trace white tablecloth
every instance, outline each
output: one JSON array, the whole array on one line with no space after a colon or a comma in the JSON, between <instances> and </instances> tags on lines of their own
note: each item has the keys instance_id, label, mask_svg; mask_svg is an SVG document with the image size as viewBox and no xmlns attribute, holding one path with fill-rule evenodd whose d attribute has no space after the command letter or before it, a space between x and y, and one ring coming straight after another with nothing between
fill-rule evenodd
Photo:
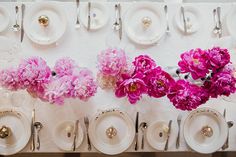
<instances>
[{"instance_id":1,"label":"white tablecloth","mask_svg":"<svg viewBox=\"0 0 236 157\"><path fill-rule=\"evenodd\" d=\"M181 4L170 4L169 7L170 36L166 37L156 45L151 47L141 47L134 44L128 39L125 33L123 33L123 38L121 43L116 47L124 48L128 56L132 59L136 56L143 54L149 55L155 59L157 64L163 67L170 66L176 66L182 52L194 48L210 48L213 44L230 48L232 54L234 53L233 61L236 62L234 44L226 29L225 22L225 17L233 5L231 3L225 4L214 3L194 4L188 3L187 5L192 5L201 11L201 26L198 32L192 35L186 36L182 34L174 27L173 18ZM38 101L35 106L36 110L36 120L42 122L44 126L41 132L41 147L40 152L62 152L54 143L51 137L55 126L58 122L70 119L74 120L79 118L82 122L85 115L90 117L99 111L111 108L119 108L125 110L134 119L137 111L140 111L140 122L145 121L150 124L153 120L166 120L173 119L175 124L177 116L181 111L174 108L166 97L158 99L150 98L145 96L135 105L129 104L126 98L117 99L112 91L102 90L99 88L97 94L87 102L83 102L78 100L67 100L64 106L60 106L52 105ZM114 35L112 28L114 20L114 3L105 3L109 5L110 17L108 24L100 30L93 32L89 32L83 27L77 31L74 25L76 20L75 11L76 7L75 3L69 2L61 2L60 5L65 9L67 18L68 26L64 35L56 44L49 46L40 46L33 43L25 35L20 54L25 57L34 56L42 56L52 67L57 59L64 56L69 56L76 60L80 66L84 66L90 68L96 75L96 60L98 52L112 45L108 40ZM227 120L232 120L236 122L236 104L224 101L220 98L210 100L204 106L209 106L221 112L226 108L227 110ZM223 38L219 39L212 36L212 31L214 24L212 10L218 6L222 6L223 32ZM230 128L230 146L227 151L236 151L236 127ZM168 151L186 151L190 151L185 142L181 131L181 141L180 148L176 150L175 145L171 145ZM0 5L6 7L11 15L11 26L14 22L14 3L1 2ZM28 100L19 108L30 117L33 105ZM0 34L6 36L19 40L20 34L13 33L10 29ZM127 9L131 6L133 2L121 2L123 18ZM87 152L87 142L85 139L77 151L80 152ZM142 151L149 152L156 151L145 141L146 148ZM37 3L26 3L26 15L30 6ZM134 145L131 145L127 152L134 152ZM29 144L22 152L30 152ZM159 2L158 4L162 10L164 4ZM1 100L3 106L5 101ZM88 3L83 3L80 5L85 5ZM92 151L96 151L93 146ZM183 112L185 115L189 112Z\"/></svg>"}]
</instances>

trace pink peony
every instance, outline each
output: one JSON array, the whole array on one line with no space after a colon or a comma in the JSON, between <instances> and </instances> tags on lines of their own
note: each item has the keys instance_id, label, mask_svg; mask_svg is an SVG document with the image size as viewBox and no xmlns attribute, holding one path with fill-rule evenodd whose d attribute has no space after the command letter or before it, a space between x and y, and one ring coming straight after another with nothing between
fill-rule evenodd
<instances>
[{"instance_id":1,"label":"pink peony","mask_svg":"<svg viewBox=\"0 0 236 157\"><path fill-rule=\"evenodd\" d=\"M17 77L22 88L27 88L27 91L31 93L30 94L38 96L43 95L44 89L46 84L50 82L51 76L51 71L49 67L47 66L46 61L39 57L32 57L28 59L22 61L19 66L17 72Z\"/></svg>"},{"instance_id":2,"label":"pink peony","mask_svg":"<svg viewBox=\"0 0 236 157\"><path fill-rule=\"evenodd\" d=\"M147 84L148 90L148 95L157 98L162 97L166 95L169 89L170 85L171 85L175 82L173 78L167 73L160 68L161 67L156 67L148 72L146 77L145 78L145 83Z\"/></svg>"},{"instance_id":3,"label":"pink peony","mask_svg":"<svg viewBox=\"0 0 236 157\"><path fill-rule=\"evenodd\" d=\"M230 62L230 55L227 49L222 49L219 47L213 47L213 48L208 50L209 61L210 67L211 70L216 71L221 68L222 68L227 64Z\"/></svg>"},{"instance_id":4,"label":"pink peony","mask_svg":"<svg viewBox=\"0 0 236 157\"><path fill-rule=\"evenodd\" d=\"M236 79L234 75L234 70L231 71L228 67L225 68L216 73L213 73L211 80L205 81L204 86L208 91L211 97L216 98L219 96L223 95L228 96L232 93L235 93L236 89Z\"/></svg>"},{"instance_id":5,"label":"pink peony","mask_svg":"<svg viewBox=\"0 0 236 157\"><path fill-rule=\"evenodd\" d=\"M65 58L62 58L56 61L54 68L55 71L57 76L61 77L67 75L72 75L73 72L75 68L78 68L78 66L77 66L75 61L72 59L68 57L63 57Z\"/></svg>"},{"instance_id":6,"label":"pink peony","mask_svg":"<svg viewBox=\"0 0 236 157\"><path fill-rule=\"evenodd\" d=\"M170 87L169 91L167 96L173 104L177 109L186 110L190 110L195 109L202 104L203 104L209 99L209 95L205 89L193 84L191 84L185 80L178 80L176 83L171 86Z\"/></svg>"},{"instance_id":7,"label":"pink peony","mask_svg":"<svg viewBox=\"0 0 236 157\"><path fill-rule=\"evenodd\" d=\"M147 92L147 88L145 82L141 79L143 78L143 74L141 73L136 73L136 74L131 77L130 77L127 75L122 75L123 79L122 80L117 82L117 86L116 88L115 95L118 97L123 97L127 95L128 97L128 99L131 104L135 104L141 98L142 94L146 93Z\"/></svg>"},{"instance_id":8,"label":"pink peony","mask_svg":"<svg viewBox=\"0 0 236 157\"><path fill-rule=\"evenodd\" d=\"M154 60L148 56L146 55L141 55L137 57L136 57L134 62L133 63L135 67L135 72L145 72L152 69L156 67L156 64Z\"/></svg>"},{"instance_id":9,"label":"pink peony","mask_svg":"<svg viewBox=\"0 0 236 157\"><path fill-rule=\"evenodd\" d=\"M125 53L122 49L113 49L109 48L99 53L97 60L98 60L98 68L101 74L102 73L104 75L116 76L117 75L127 66L127 59Z\"/></svg>"},{"instance_id":10,"label":"pink peony","mask_svg":"<svg viewBox=\"0 0 236 157\"><path fill-rule=\"evenodd\" d=\"M209 71L208 68L209 68L208 61L208 55L207 51L202 50L199 48L197 49L193 49L182 54L181 55L181 59L182 59L178 64L182 73L189 73L191 74L193 79L195 80L200 78L204 78Z\"/></svg>"},{"instance_id":11,"label":"pink peony","mask_svg":"<svg viewBox=\"0 0 236 157\"><path fill-rule=\"evenodd\" d=\"M92 96L94 96L97 91L97 85L92 75L92 72L87 69L84 69L80 71L79 75L73 77L73 79L72 84L73 88L70 92L70 96L74 98L78 98L77 97L82 100L85 101Z\"/></svg>"},{"instance_id":12,"label":"pink peony","mask_svg":"<svg viewBox=\"0 0 236 157\"><path fill-rule=\"evenodd\" d=\"M21 88L22 88L19 83L18 77L17 76L17 72L16 70L11 68L12 69L8 69L0 71L0 85L5 88L11 90L17 90Z\"/></svg>"}]
</instances>

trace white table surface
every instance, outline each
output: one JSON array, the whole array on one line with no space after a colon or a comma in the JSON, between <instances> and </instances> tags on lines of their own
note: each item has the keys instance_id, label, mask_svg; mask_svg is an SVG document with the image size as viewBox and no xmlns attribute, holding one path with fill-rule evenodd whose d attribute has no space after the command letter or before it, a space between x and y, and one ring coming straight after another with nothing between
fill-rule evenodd
<instances>
[{"instance_id":1,"label":"white table surface","mask_svg":"<svg viewBox=\"0 0 236 157\"><path fill-rule=\"evenodd\" d=\"M173 18L181 4L169 4L169 18L171 35L165 38L156 45L151 47L140 47L131 42L124 32L122 42L116 47L124 48L128 56L132 59L141 54L147 54L154 58L157 64L163 67L170 66L176 66L180 55L183 51L198 47L203 48L209 48L214 45L219 45L229 48L234 56L232 56L232 62L236 61L235 41L230 37L226 29L225 22L225 17L233 5L230 3L222 4L224 3L199 3L195 4L189 3L187 5L191 5L199 9L202 15L201 20L201 27L198 32L192 35L186 36L182 34L174 27ZM114 96L114 92L102 90L99 88L97 94L87 102L83 102L79 100L67 100L64 106L58 106L38 101L35 105L36 111L36 120L42 122L44 126L41 132L41 148L39 152L63 152L54 143L52 139L52 135L55 125L61 121L80 119L82 123L85 114L90 117L99 111L111 108L119 108L126 111L135 121L135 112L140 111L140 122L145 121L149 124L157 119L167 121L171 119L176 123L177 115L182 111L175 109L166 97L157 99L151 98L145 96L135 105L129 104L126 98L119 99ZM25 57L34 56L40 56L47 60L48 64L53 66L56 60L61 57L68 56L76 60L80 66L84 66L90 68L96 75L96 60L98 52L113 45L106 40L114 36L112 25L114 21L114 2L104 4L109 5L110 17L108 24L100 30L93 32L89 32L83 27L77 31L74 26L76 18L75 13L75 3L67 2L59 3L66 11L68 26L65 34L56 44L49 46L40 46L33 43L29 40L25 34L24 40L20 54ZM236 122L236 108L234 103L226 102L220 98L218 99L212 99L202 106L208 106L222 112L225 107L227 110L227 120L232 120ZM212 31L214 24L212 10L218 6L222 6L223 32L223 37L220 39L212 36ZM236 128L235 126L230 129L230 147L225 151L236 151ZM20 108L30 119L32 106L29 95ZM187 147L181 131L181 144L178 150L175 149L175 144L170 146L168 151L192 151ZM14 9L15 3L2 2L0 5L6 7L11 15L11 26L14 22ZM10 28L0 35L9 37L19 41L21 35L13 33ZM125 11L134 3L130 2L122 2L122 16L125 17ZM76 151L79 152L87 152L87 142L85 139L82 144ZM147 144L146 140L144 152L150 152L157 151ZM1 96L1 106L9 106L6 99ZM163 7L164 3L152 3L158 6L161 12ZM26 15L30 6L37 3L31 3L26 3ZM30 144L28 144L22 152L30 152ZM134 144L126 151L129 152L134 152ZM92 147L92 152L96 152L96 148ZM83 3L80 5L85 5L88 3ZM189 112L183 112L185 115Z\"/></svg>"}]
</instances>

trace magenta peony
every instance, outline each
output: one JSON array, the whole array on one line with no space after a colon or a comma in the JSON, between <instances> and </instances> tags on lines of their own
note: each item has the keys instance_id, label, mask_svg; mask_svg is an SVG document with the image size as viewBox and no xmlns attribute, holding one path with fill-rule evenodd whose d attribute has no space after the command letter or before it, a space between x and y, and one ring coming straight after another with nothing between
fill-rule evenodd
<instances>
[{"instance_id":1,"label":"magenta peony","mask_svg":"<svg viewBox=\"0 0 236 157\"><path fill-rule=\"evenodd\" d=\"M209 80L204 83L204 86L208 91L211 97L216 98L219 96L223 95L228 96L232 93L235 93L236 89L236 79L234 75L234 70L232 69L231 71L229 67L227 67L222 69L218 72L213 74L210 80Z\"/></svg>"},{"instance_id":2,"label":"magenta peony","mask_svg":"<svg viewBox=\"0 0 236 157\"><path fill-rule=\"evenodd\" d=\"M222 68L227 64L230 62L230 55L227 49L222 49L219 47L213 47L213 48L208 50L208 54L209 58L210 69L214 71L214 72L221 68Z\"/></svg>"},{"instance_id":3,"label":"magenta peony","mask_svg":"<svg viewBox=\"0 0 236 157\"><path fill-rule=\"evenodd\" d=\"M127 75L122 75L122 77L123 79L117 82L117 86L115 91L115 95L118 97L122 97L127 96L129 101L131 104L135 104L137 101L141 99L142 95L143 94L147 92L147 88L145 82L141 79L143 78L143 74L141 73L136 73L136 74L131 77L130 77Z\"/></svg>"},{"instance_id":4,"label":"magenta peony","mask_svg":"<svg viewBox=\"0 0 236 157\"><path fill-rule=\"evenodd\" d=\"M202 104L203 104L209 99L209 95L205 89L193 84L190 84L188 81L184 80L179 80L174 84L171 85L168 93L167 96L173 104L177 109L186 110L190 110L195 109Z\"/></svg>"},{"instance_id":5,"label":"magenta peony","mask_svg":"<svg viewBox=\"0 0 236 157\"><path fill-rule=\"evenodd\" d=\"M182 74L183 73L190 73L193 79L195 79L195 80L200 78L204 78L209 71L208 56L208 55L207 51L203 50L199 49L193 49L182 54L181 55L181 59L182 59L178 64L180 68Z\"/></svg>"},{"instance_id":6,"label":"magenta peony","mask_svg":"<svg viewBox=\"0 0 236 157\"><path fill-rule=\"evenodd\" d=\"M162 97L166 95L168 91L170 86L175 82L173 78L167 73L160 68L161 67L157 67L149 71L146 75L145 80L146 85L147 83L148 91L148 95L157 98Z\"/></svg>"},{"instance_id":7,"label":"magenta peony","mask_svg":"<svg viewBox=\"0 0 236 157\"><path fill-rule=\"evenodd\" d=\"M147 72L147 71L152 69L156 67L156 64L154 60L148 56L146 55L141 55L135 58L135 62L134 60L133 63L135 67L135 72L143 72L143 73Z\"/></svg>"}]
</instances>

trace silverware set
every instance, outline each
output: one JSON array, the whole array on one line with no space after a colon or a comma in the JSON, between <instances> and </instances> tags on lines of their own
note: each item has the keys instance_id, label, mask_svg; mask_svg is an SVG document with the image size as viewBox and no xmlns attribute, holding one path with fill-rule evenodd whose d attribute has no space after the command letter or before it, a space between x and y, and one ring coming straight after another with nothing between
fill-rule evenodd
<instances>
[{"instance_id":1,"label":"silverware set","mask_svg":"<svg viewBox=\"0 0 236 157\"><path fill-rule=\"evenodd\" d=\"M76 149L76 141L78 136L78 132L79 120L76 120L74 127L73 138L72 151L75 151Z\"/></svg>"},{"instance_id":2,"label":"silverware set","mask_svg":"<svg viewBox=\"0 0 236 157\"><path fill-rule=\"evenodd\" d=\"M122 38L122 26L121 11L121 7L120 2L119 4L115 4L115 22L114 22L112 27L115 31L119 31L119 37L120 41Z\"/></svg>"},{"instance_id":3,"label":"silverware set","mask_svg":"<svg viewBox=\"0 0 236 157\"><path fill-rule=\"evenodd\" d=\"M31 140L32 138L30 150L33 151L35 151L35 147L38 150L40 150L40 138L39 134L42 128L43 128L43 124L40 122L36 122L35 119L35 109L32 110L31 121ZM37 141L37 147L35 144ZM35 140L35 136L37 137Z\"/></svg>"},{"instance_id":4,"label":"silverware set","mask_svg":"<svg viewBox=\"0 0 236 157\"><path fill-rule=\"evenodd\" d=\"M224 150L227 149L229 146L229 130L228 131L228 132L226 140L223 146L221 147L223 151ZM233 121L227 121L228 129L229 129L232 127L234 123ZM226 120L226 109L224 109L223 115Z\"/></svg>"},{"instance_id":5,"label":"silverware set","mask_svg":"<svg viewBox=\"0 0 236 157\"><path fill-rule=\"evenodd\" d=\"M76 21L75 28L78 29L80 28L80 22L79 18L80 10L79 8L80 4L80 0L76 0Z\"/></svg>"},{"instance_id":6,"label":"silverware set","mask_svg":"<svg viewBox=\"0 0 236 157\"><path fill-rule=\"evenodd\" d=\"M84 118L84 122L86 129L87 142L88 146L88 151L91 151L91 144L88 131L89 125L89 120L87 116L85 117Z\"/></svg>"},{"instance_id":7,"label":"silverware set","mask_svg":"<svg viewBox=\"0 0 236 157\"><path fill-rule=\"evenodd\" d=\"M216 9L213 9L213 16L215 24L215 27L213 29L213 33L216 35L220 38L222 37L222 29L221 14L221 7L217 7Z\"/></svg>"}]
</instances>

